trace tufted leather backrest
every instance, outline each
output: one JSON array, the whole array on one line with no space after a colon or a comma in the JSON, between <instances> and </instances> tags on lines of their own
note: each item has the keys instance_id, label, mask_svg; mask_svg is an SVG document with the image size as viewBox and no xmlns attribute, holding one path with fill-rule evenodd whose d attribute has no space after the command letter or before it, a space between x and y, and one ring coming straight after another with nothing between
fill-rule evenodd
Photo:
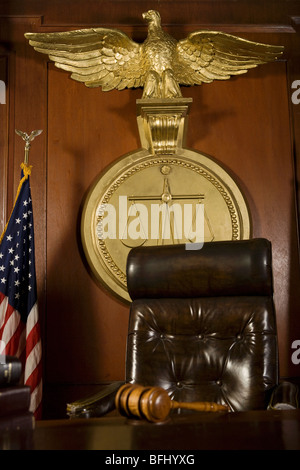
<instances>
[{"instance_id":1,"label":"tufted leather backrest","mask_svg":"<svg viewBox=\"0 0 300 470\"><path fill-rule=\"evenodd\" d=\"M276 323L273 303L271 249L270 243L264 239L253 240L206 243L201 250L189 250L183 245L138 248L132 250L128 258L127 271L128 290L133 300L130 312L126 366L126 381L146 385L159 385L166 389L172 398L178 401L212 401L229 405L232 410L264 409L278 380L278 364Z\"/></svg>"}]
</instances>

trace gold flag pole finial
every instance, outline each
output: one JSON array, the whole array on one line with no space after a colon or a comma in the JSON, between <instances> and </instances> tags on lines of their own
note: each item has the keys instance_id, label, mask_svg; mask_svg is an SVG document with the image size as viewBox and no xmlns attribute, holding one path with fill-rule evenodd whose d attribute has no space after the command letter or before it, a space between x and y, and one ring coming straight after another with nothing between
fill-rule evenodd
<instances>
[{"instance_id":1,"label":"gold flag pole finial","mask_svg":"<svg viewBox=\"0 0 300 470\"><path fill-rule=\"evenodd\" d=\"M42 130L36 130L32 131L30 135L26 134L28 133L15 129L16 134L17 134L22 137L22 138L25 142L25 149L24 164L27 165L28 165L29 159L29 153L31 145L31 143L35 138L35 137L39 135L44 131Z\"/></svg>"}]
</instances>

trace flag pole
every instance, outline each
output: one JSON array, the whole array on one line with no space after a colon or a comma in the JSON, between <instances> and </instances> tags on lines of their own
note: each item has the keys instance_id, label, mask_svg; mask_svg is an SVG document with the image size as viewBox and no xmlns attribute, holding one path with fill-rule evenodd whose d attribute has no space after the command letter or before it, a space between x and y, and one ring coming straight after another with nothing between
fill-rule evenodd
<instances>
[{"instance_id":1,"label":"flag pole","mask_svg":"<svg viewBox=\"0 0 300 470\"><path fill-rule=\"evenodd\" d=\"M22 137L22 138L25 142L25 148L24 163L27 167L29 163L29 153L31 145L31 143L35 138L35 137L39 135L44 131L42 130L36 130L32 131L30 135L25 132L15 129L16 134Z\"/></svg>"},{"instance_id":2,"label":"flag pole","mask_svg":"<svg viewBox=\"0 0 300 470\"><path fill-rule=\"evenodd\" d=\"M0 339L2 344L1 353L17 357L22 364L22 374L20 384L30 387L30 405L27 410L37 419L41 418L42 396L42 350L39 317L38 312L34 244L33 212L29 179L32 167L28 164L30 145L36 136L41 134L42 130L32 131L30 135L16 129L17 134L25 141L25 160L21 164L21 177L12 211L0 240L1 275L0 284ZM33 416L29 415L31 423Z\"/></svg>"}]
</instances>

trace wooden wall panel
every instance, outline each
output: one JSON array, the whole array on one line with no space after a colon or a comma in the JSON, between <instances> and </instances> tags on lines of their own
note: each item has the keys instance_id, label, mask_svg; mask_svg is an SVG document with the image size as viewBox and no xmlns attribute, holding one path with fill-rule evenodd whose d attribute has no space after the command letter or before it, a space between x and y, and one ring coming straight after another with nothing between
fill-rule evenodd
<instances>
[{"instance_id":1,"label":"wooden wall panel","mask_svg":"<svg viewBox=\"0 0 300 470\"><path fill-rule=\"evenodd\" d=\"M94 282L90 275L81 249L80 232L80 213L86 192L98 173L119 155L120 147L128 151L136 146L136 138L130 130L130 120L126 119L127 114L135 117L135 102L130 103L130 92L106 94L97 89L90 90L69 79L67 75L49 65L48 117L48 180L52 182L48 186L47 219L47 255L48 259L47 272L47 305L51 314L47 319L47 335L56 335L56 329L64 331L66 335L60 335L55 342L48 341L47 349L50 357L57 358L48 367L48 377L50 381L70 382L85 381L94 383L110 381L124 376L126 334L128 322L128 308L118 303ZM66 352L61 359L62 348Z\"/></svg>"},{"instance_id":2,"label":"wooden wall panel","mask_svg":"<svg viewBox=\"0 0 300 470\"><path fill-rule=\"evenodd\" d=\"M98 25L118 27L141 41L147 30L141 20L141 12L154 5L149 2L124 1L96 2L71 1L53 1L5 2L0 0L0 56L8 78L9 102L1 111L1 191L0 211L4 220L11 207L19 177L20 164L23 159L23 142L14 132L15 127L28 131L41 127L44 133L33 142L30 158L33 169L31 184L34 207L39 304L43 335L44 384L44 417L63 417L65 412L65 402L94 391L101 385L124 377L128 308L111 296L92 278L82 252L79 229L82 204L92 182L107 165L122 155L140 146L136 120L136 99L141 98L141 90L128 90L105 93L98 89L89 89L71 80L66 72L58 70L46 57L34 51L23 38L26 31L56 31ZM278 321L281 376L300 377L300 366L291 362L291 342L300 338L299 305L298 192L300 146L299 137L299 108L291 102L291 82L300 77L299 60L299 7L296 2L277 2L187 1L183 12L181 1L159 1L159 8L170 33L180 38L193 30L203 28L218 29L256 41L285 45L286 51L280 62L263 66L230 81L183 89L184 96L193 98L187 137L188 146L212 156L229 171L239 184L248 202L253 222L253 236L270 238L273 245L275 300Z\"/></svg>"}]
</instances>

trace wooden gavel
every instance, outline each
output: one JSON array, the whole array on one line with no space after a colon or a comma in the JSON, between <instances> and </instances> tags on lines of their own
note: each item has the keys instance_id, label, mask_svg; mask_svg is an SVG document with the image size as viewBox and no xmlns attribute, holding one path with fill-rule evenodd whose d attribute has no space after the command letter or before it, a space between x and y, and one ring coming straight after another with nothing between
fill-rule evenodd
<instances>
[{"instance_id":1,"label":"wooden gavel","mask_svg":"<svg viewBox=\"0 0 300 470\"><path fill-rule=\"evenodd\" d=\"M157 422L164 421L168 416L171 410L180 408L198 411L229 411L229 409L226 405L222 405L212 402L177 402L171 399L166 391L160 387L147 387L135 384L130 384L128 383L121 386L116 395L115 400L115 404L118 411L124 416L135 418L140 418L145 419L151 422Z\"/></svg>"}]
</instances>

